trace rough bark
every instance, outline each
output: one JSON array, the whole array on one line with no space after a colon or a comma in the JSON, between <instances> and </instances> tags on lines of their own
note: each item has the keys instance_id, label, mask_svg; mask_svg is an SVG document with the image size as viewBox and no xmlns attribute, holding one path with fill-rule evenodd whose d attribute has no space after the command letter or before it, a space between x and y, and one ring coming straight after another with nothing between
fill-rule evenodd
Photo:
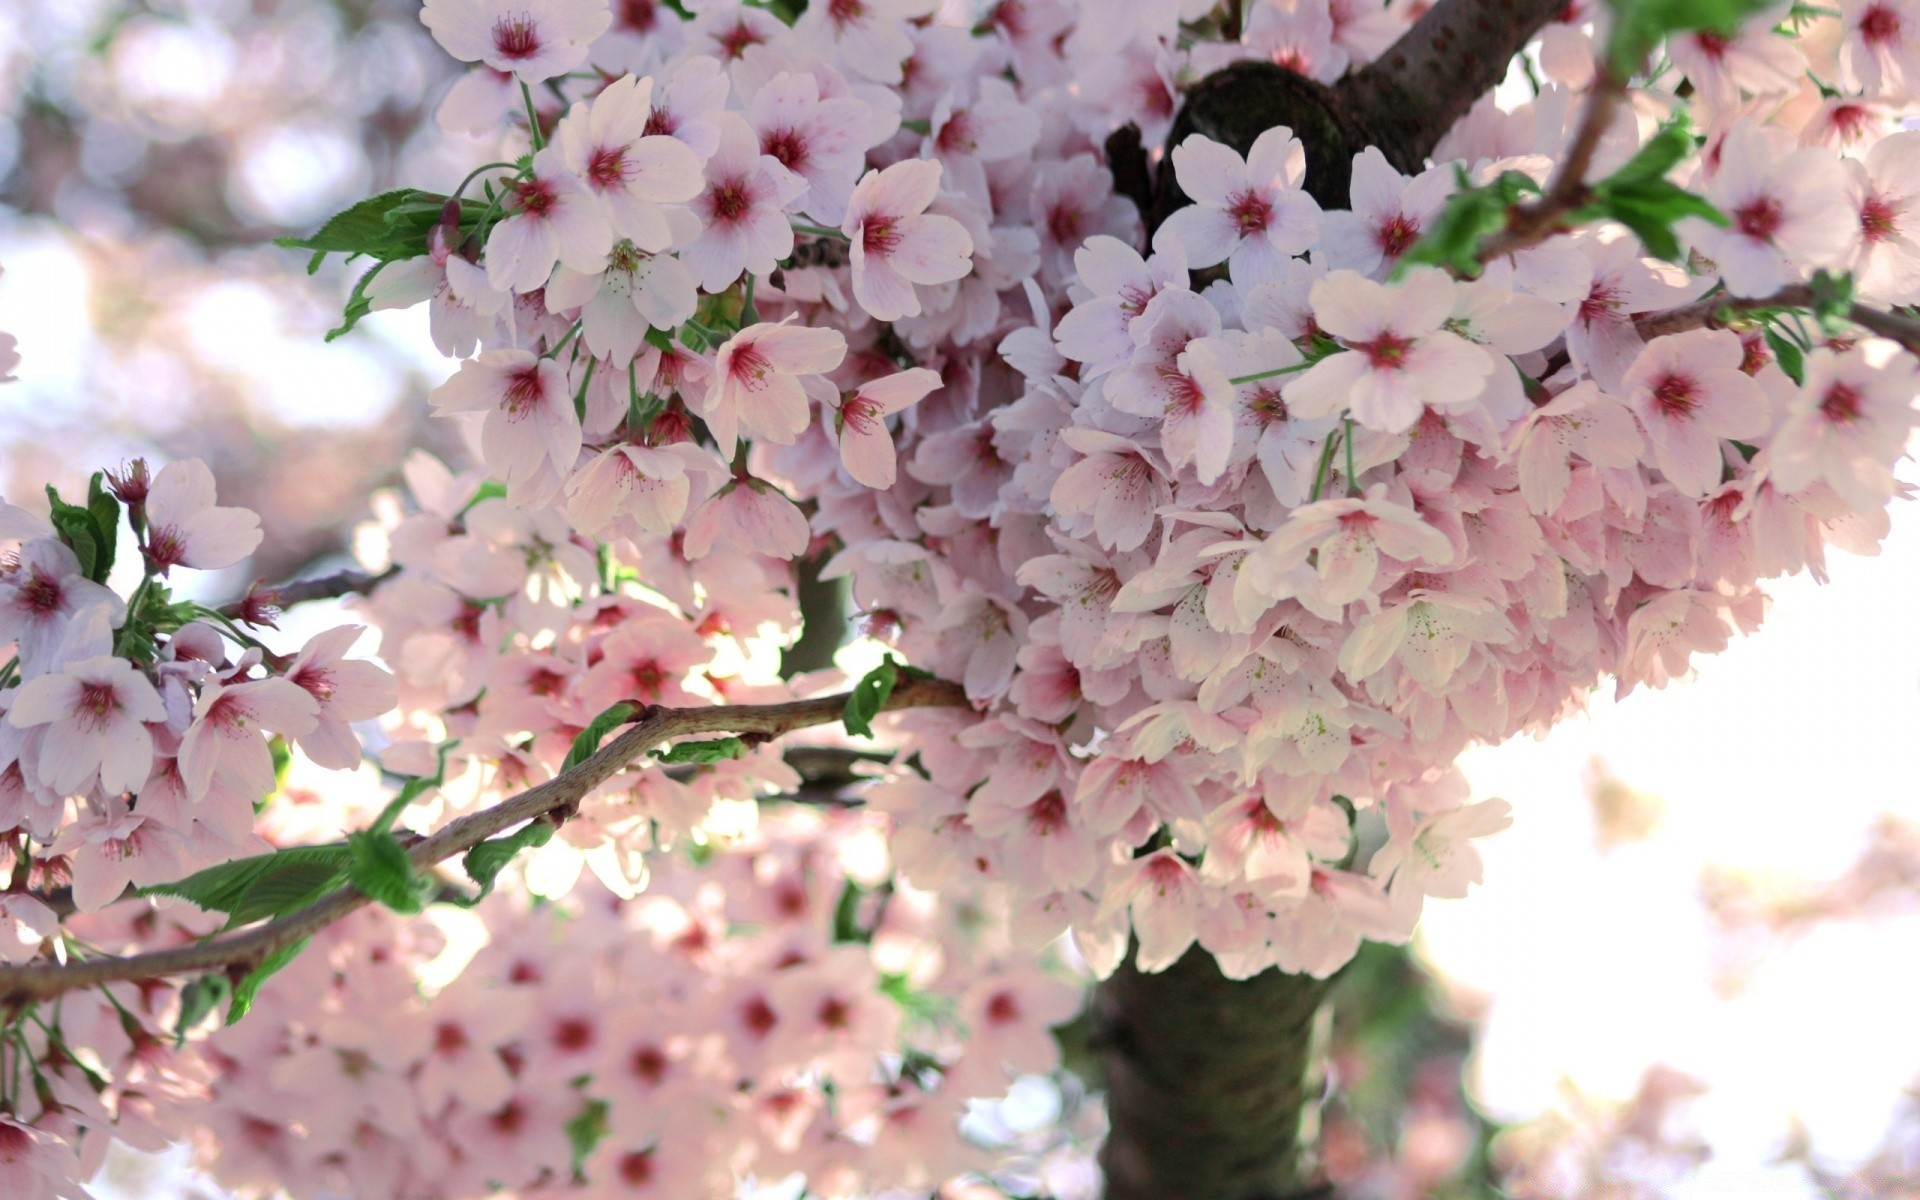
<instances>
[{"instance_id":1,"label":"rough bark","mask_svg":"<svg viewBox=\"0 0 1920 1200\"><path fill-rule=\"evenodd\" d=\"M1335 89L1345 107L1366 127L1370 139L1399 171L1417 172L1445 132L1504 77L1514 57L1534 34L1567 8L1566 0L1444 0L1436 4L1397 42L1369 66L1339 82Z\"/></svg>"},{"instance_id":2,"label":"rough bark","mask_svg":"<svg viewBox=\"0 0 1920 1200\"><path fill-rule=\"evenodd\" d=\"M1111 1130L1100 1155L1109 1200L1290 1200L1321 1194L1308 1185L1312 1165L1302 1124L1317 1117L1318 1085L1313 1034L1326 983L1271 970L1244 982L1225 979L1211 954L1196 946L1164 973L1146 975L1126 964L1096 992L1094 1015L1094 1044L1103 1056Z\"/></svg>"}]
</instances>

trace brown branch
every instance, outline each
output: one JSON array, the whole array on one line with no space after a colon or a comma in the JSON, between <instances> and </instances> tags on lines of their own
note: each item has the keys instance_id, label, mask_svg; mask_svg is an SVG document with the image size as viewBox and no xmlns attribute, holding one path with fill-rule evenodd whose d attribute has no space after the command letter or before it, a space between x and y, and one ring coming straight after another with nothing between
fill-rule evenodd
<instances>
[{"instance_id":1,"label":"brown branch","mask_svg":"<svg viewBox=\"0 0 1920 1200\"><path fill-rule=\"evenodd\" d=\"M1643 315L1635 319L1636 330L1647 339L1720 324L1722 312L1738 313L1775 308L1812 308L1815 300L1811 286L1791 285L1767 297L1749 298L1715 295L1677 308ZM1920 356L1920 321L1857 303L1848 308L1847 319L1864 329L1898 343L1910 353Z\"/></svg>"},{"instance_id":2,"label":"brown branch","mask_svg":"<svg viewBox=\"0 0 1920 1200\"><path fill-rule=\"evenodd\" d=\"M1592 198L1586 179L1602 139L1613 122L1627 94L1627 82L1602 67L1590 85L1579 124L1563 158L1542 197L1510 210L1506 227L1482 243L1479 253L1483 262L1512 254L1544 241L1567 228L1568 218Z\"/></svg>"},{"instance_id":3,"label":"brown branch","mask_svg":"<svg viewBox=\"0 0 1920 1200\"><path fill-rule=\"evenodd\" d=\"M1566 0L1440 0L1375 62L1337 84L1335 90L1351 116L1371 133L1370 139L1402 173L1417 173L1442 137L1480 98L1501 82L1514 58L1532 37L1564 9Z\"/></svg>"},{"instance_id":4,"label":"brown branch","mask_svg":"<svg viewBox=\"0 0 1920 1200\"><path fill-rule=\"evenodd\" d=\"M490 807L461 818L414 844L408 854L415 868L423 870L535 818L564 821L591 790L616 774L642 753L669 739L703 733L751 734L767 738L840 719L849 695L843 694L779 704L693 708L648 707L640 719L576 767ZM248 930L188 946L118 957L87 958L52 966L0 967L0 1003L12 1006L110 982L151 979L253 965L373 901L353 888L342 888L303 908ZM882 706L888 711L916 707L967 706L962 687L942 680L905 679Z\"/></svg>"}]
</instances>

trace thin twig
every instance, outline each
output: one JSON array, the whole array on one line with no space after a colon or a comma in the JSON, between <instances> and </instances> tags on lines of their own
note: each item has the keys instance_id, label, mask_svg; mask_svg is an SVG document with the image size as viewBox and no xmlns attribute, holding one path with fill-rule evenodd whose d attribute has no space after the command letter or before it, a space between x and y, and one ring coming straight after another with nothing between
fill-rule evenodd
<instances>
[{"instance_id":1,"label":"thin twig","mask_svg":"<svg viewBox=\"0 0 1920 1200\"><path fill-rule=\"evenodd\" d=\"M1812 288L1806 285L1790 285L1767 297L1742 298L1719 294L1674 309L1645 314L1635 319L1636 330L1647 339L1718 324L1720 313L1730 311L1736 313L1775 308L1811 308L1815 301ZM1855 302L1847 311L1847 319L1864 329L1898 343L1911 353L1920 355L1920 321Z\"/></svg>"},{"instance_id":2,"label":"thin twig","mask_svg":"<svg viewBox=\"0 0 1920 1200\"><path fill-rule=\"evenodd\" d=\"M1578 127L1556 172L1542 197L1511 209L1506 227L1483 242L1480 251L1481 261L1490 261L1540 243L1565 229L1567 218L1592 198L1586 180L1603 137L1613 123L1627 92L1626 81L1602 68L1591 83Z\"/></svg>"},{"instance_id":3,"label":"thin twig","mask_svg":"<svg viewBox=\"0 0 1920 1200\"><path fill-rule=\"evenodd\" d=\"M768 738L841 719L848 697L846 693L781 704L692 708L647 708L639 720L576 767L490 807L458 819L410 847L409 859L421 871L469 850L485 840L534 819L566 820L590 791L620 771L641 754L668 739L703 733L753 734ZM183 947L124 956L80 959L64 965L0 966L0 1005L13 1006L111 982L152 979L249 966L312 935L373 900L353 888L342 888L303 908L248 930ZM888 711L914 707L957 707L969 704L961 686L944 681L912 678L901 681L882 708Z\"/></svg>"}]
</instances>

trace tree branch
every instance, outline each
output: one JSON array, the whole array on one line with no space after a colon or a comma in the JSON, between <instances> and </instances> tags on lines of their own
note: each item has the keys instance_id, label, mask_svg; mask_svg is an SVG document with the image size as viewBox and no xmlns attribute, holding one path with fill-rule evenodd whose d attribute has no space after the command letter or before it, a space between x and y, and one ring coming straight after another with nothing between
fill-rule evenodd
<instances>
[{"instance_id":1,"label":"tree branch","mask_svg":"<svg viewBox=\"0 0 1920 1200\"><path fill-rule=\"evenodd\" d=\"M1736 313L1775 308L1811 308L1815 301L1811 286L1791 285L1767 297L1741 298L1720 294L1678 308L1643 315L1635 319L1636 330L1647 339L1718 324L1720 312L1731 311ZM1848 320L1866 330L1897 343L1911 353L1920 356L1920 321L1858 303L1850 306L1846 314Z\"/></svg>"},{"instance_id":2,"label":"tree branch","mask_svg":"<svg viewBox=\"0 0 1920 1200\"><path fill-rule=\"evenodd\" d=\"M703 733L755 734L769 739L800 728L830 723L842 717L849 694L779 704L693 708L648 707L635 723L574 768L488 808L459 819L413 845L407 853L415 868L425 870L527 821L545 818L563 822L586 795L641 754L668 739ZM373 901L353 888L342 888L303 908L249 930L188 946L118 957L89 958L52 966L0 967L0 1003L12 1006L110 982L149 979L253 965ZM968 706L962 687L945 681L903 678L882 708L887 711L916 707Z\"/></svg>"},{"instance_id":3,"label":"tree branch","mask_svg":"<svg viewBox=\"0 0 1920 1200\"><path fill-rule=\"evenodd\" d=\"M1599 146L1626 97L1627 83L1605 68L1598 70L1588 92L1579 124L1563 158L1543 195L1538 200L1512 208L1505 228L1482 243L1480 257L1483 263L1531 247L1562 231L1568 217L1587 203L1590 195L1586 180Z\"/></svg>"},{"instance_id":4,"label":"tree branch","mask_svg":"<svg viewBox=\"0 0 1920 1200\"><path fill-rule=\"evenodd\" d=\"M1514 57L1533 36L1565 8L1565 0L1440 0L1374 63L1337 84L1335 90L1355 120L1367 128L1372 140L1401 173L1418 173L1443 135L1484 95L1503 79Z\"/></svg>"}]
</instances>

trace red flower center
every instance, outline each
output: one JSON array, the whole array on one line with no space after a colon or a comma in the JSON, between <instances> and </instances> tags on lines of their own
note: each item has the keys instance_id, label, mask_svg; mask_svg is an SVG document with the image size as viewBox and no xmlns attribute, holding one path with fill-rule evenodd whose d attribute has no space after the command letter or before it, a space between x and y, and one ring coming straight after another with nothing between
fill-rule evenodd
<instances>
[{"instance_id":1,"label":"red flower center","mask_svg":"<svg viewBox=\"0 0 1920 1200\"><path fill-rule=\"evenodd\" d=\"M1396 258L1404 254L1419 238L1421 231L1418 224L1403 214L1397 213L1375 229L1375 242L1386 257Z\"/></svg>"},{"instance_id":2,"label":"red flower center","mask_svg":"<svg viewBox=\"0 0 1920 1200\"><path fill-rule=\"evenodd\" d=\"M1406 356L1414 344L1413 340L1388 331L1380 334L1370 342L1353 344L1351 348L1365 354L1371 367L1376 370L1398 370L1404 368Z\"/></svg>"},{"instance_id":3,"label":"red flower center","mask_svg":"<svg viewBox=\"0 0 1920 1200\"><path fill-rule=\"evenodd\" d=\"M501 57L511 60L523 60L534 56L542 49L536 26L530 14L522 13L498 17L493 25L492 34L495 50Z\"/></svg>"},{"instance_id":4,"label":"red flower center","mask_svg":"<svg viewBox=\"0 0 1920 1200\"><path fill-rule=\"evenodd\" d=\"M1695 381L1691 377L1675 374L1670 374L1660 379L1651 390L1655 406L1662 412L1670 416L1680 417L1688 415L1696 407L1698 400Z\"/></svg>"},{"instance_id":5,"label":"red flower center","mask_svg":"<svg viewBox=\"0 0 1920 1200\"><path fill-rule=\"evenodd\" d=\"M753 205L745 179L735 178L717 182L711 190L713 212L717 220L730 222L737 221L747 213Z\"/></svg>"},{"instance_id":6,"label":"red flower center","mask_svg":"<svg viewBox=\"0 0 1920 1200\"><path fill-rule=\"evenodd\" d=\"M628 168L624 160L624 148L610 147L597 147L589 158L585 173L589 182L602 191L622 186L625 182Z\"/></svg>"},{"instance_id":7,"label":"red flower center","mask_svg":"<svg viewBox=\"0 0 1920 1200\"><path fill-rule=\"evenodd\" d=\"M1270 225L1273 213L1272 204L1266 197L1254 192L1248 192L1233 198L1228 212L1235 222L1242 236L1249 236L1264 232Z\"/></svg>"},{"instance_id":8,"label":"red flower center","mask_svg":"<svg viewBox=\"0 0 1920 1200\"><path fill-rule=\"evenodd\" d=\"M1828 390L1820 403L1820 411L1827 419L1836 424L1850 424L1860 419L1864 408L1864 398L1858 389L1844 382L1836 382Z\"/></svg>"},{"instance_id":9,"label":"red flower center","mask_svg":"<svg viewBox=\"0 0 1920 1200\"><path fill-rule=\"evenodd\" d=\"M1869 44L1895 41L1901 33L1902 21L1900 14L1891 7L1884 5L1875 5L1864 12L1859 23L1859 29L1862 39Z\"/></svg>"},{"instance_id":10,"label":"red flower center","mask_svg":"<svg viewBox=\"0 0 1920 1200\"><path fill-rule=\"evenodd\" d=\"M1779 201L1770 196L1763 196L1750 201L1736 210L1734 216L1735 227L1743 234L1757 241L1769 243L1784 223L1784 211Z\"/></svg>"},{"instance_id":11,"label":"red flower center","mask_svg":"<svg viewBox=\"0 0 1920 1200\"><path fill-rule=\"evenodd\" d=\"M1898 213L1888 201L1878 196L1868 196L1861 207L1860 220L1863 239L1868 242L1880 242L1890 240L1898 231Z\"/></svg>"}]
</instances>

